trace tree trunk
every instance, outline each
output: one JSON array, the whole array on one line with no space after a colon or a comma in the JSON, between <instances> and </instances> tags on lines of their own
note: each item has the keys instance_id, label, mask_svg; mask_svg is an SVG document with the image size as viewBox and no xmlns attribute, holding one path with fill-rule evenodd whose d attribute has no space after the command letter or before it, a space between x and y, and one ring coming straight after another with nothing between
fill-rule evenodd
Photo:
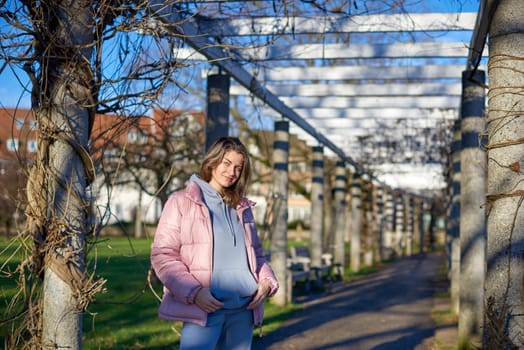
<instances>
[{"instance_id":1,"label":"tree trunk","mask_svg":"<svg viewBox=\"0 0 524 350\"><path fill-rule=\"evenodd\" d=\"M142 209L142 198L143 192L139 187L138 192L139 190L138 197L138 202L136 207L135 218L135 223L134 228L135 234L135 238L142 238L146 235L143 229L143 225L142 216L143 216Z\"/></svg>"},{"instance_id":2,"label":"tree trunk","mask_svg":"<svg viewBox=\"0 0 524 350\"><path fill-rule=\"evenodd\" d=\"M524 328L524 207L523 203L524 193L523 169L524 151L524 124L523 120L524 102L522 91L524 84L524 3L520 0L501 0L492 19L490 30L489 75L489 86L488 143L487 150L488 154L487 223L487 270L485 286L485 311L483 341L483 349L524 349L524 339L522 335Z\"/></svg>"},{"instance_id":3,"label":"tree trunk","mask_svg":"<svg viewBox=\"0 0 524 350\"><path fill-rule=\"evenodd\" d=\"M48 54L42 63L40 105L37 113L39 124L39 157L35 171L42 175L47 188L39 189L45 196L45 239L46 249L43 290L42 331L42 349L81 349L82 331L82 313L89 297L83 295L85 266L84 248L89 200L86 194L87 179L86 170L88 155L87 150L91 119L94 115L94 104L91 84L93 80L90 65L93 37L93 15L90 1L71 2L47 3L48 8L43 9L49 16L44 23L50 36ZM35 195L39 188L33 188Z\"/></svg>"}]
</instances>

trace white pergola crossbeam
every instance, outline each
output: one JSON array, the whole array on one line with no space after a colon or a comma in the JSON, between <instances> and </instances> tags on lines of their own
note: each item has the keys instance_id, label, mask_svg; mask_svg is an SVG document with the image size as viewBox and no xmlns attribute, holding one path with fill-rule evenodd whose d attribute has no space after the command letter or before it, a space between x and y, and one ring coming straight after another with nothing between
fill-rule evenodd
<instances>
[{"instance_id":1,"label":"white pergola crossbeam","mask_svg":"<svg viewBox=\"0 0 524 350\"><path fill-rule=\"evenodd\" d=\"M259 57L253 55L252 59L271 60L277 60L281 59L292 60L335 59L392 58L444 58L463 57L467 56L469 51L466 43L456 42L421 42L413 43L380 44L322 44L284 45L266 47L259 53Z\"/></svg>"},{"instance_id":2,"label":"white pergola crossbeam","mask_svg":"<svg viewBox=\"0 0 524 350\"><path fill-rule=\"evenodd\" d=\"M322 35L332 33L352 33L385 32L448 31L468 31L474 29L476 18L476 13L429 13L407 14L387 14L347 16L303 17L258 17L239 19L220 19L198 18L199 33L220 37L237 36L248 36L286 34L292 35L305 34L315 34Z\"/></svg>"},{"instance_id":3,"label":"white pergola crossbeam","mask_svg":"<svg viewBox=\"0 0 524 350\"><path fill-rule=\"evenodd\" d=\"M312 124L317 127L322 127L328 129L390 129L398 126L394 124L403 122L407 119L390 119L386 120L380 119L370 119L334 118L324 118L320 119L311 119ZM409 128L411 129L420 130L437 127L439 120L437 119L421 118L423 119L409 119Z\"/></svg>"},{"instance_id":4,"label":"white pergola crossbeam","mask_svg":"<svg viewBox=\"0 0 524 350\"><path fill-rule=\"evenodd\" d=\"M451 79L460 80L462 72L466 67L463 65L435 65L413 66L379 66L375 67L368 65L361 66L311 67L281 67L264 70L263 75L264 81L341 81L369 80L376 81L399 80L434 80Z\"/></svg>"},{"instance_id":5,"label":"white pergola crossbeam","mask_svg":"<svg viewBox=\"0 0 524 350\"><path fill-rule=\"evenodd\" d=\"M406 108L370 108L366 109L352 108L345 109L325 108L295 108L294 111L303 118L310 120L315 119L350 118L353 119L375 119L388 120L392 119L396 120L411 119L425 119L452 120L456 118L452 110L447 110L448 113L444 113L440 110L436 109ZM264 115L278 117L278 113L270 108L264 107L260 109Z\"/></svg>"},{"instance_id":6,"label":"white pergola crossbeam","mask_svg":"<svg viewBox=\"0 0 524 350\"><path fill-rule=\"evenodd\" d=\"M319 97L326 96L404 96L461 96L461 91L462 87L461 83L453 83L447 84L418 82L420 83L395 83L373 84L344 84L340 83L320 84L270 84L266 86L271 92L278 96L315 96ZM233 84L230 88L230 94L239 96L250 95L249 90L242 86Z\"/></svg>"},{"instance_id":7,"label":"white pergola crossbeam","mask_svg":"<svg viewBox=\"0 0 524 350\"><path fill-rule=\"evenodd\" d=\"M403 58L463 58L468 56L469 50L466 42L419 42L415 43L409 42L407 43L381 44L339 44L341 43L281 45L276 45L253 48L245 48L239 53L244 60L255 61L290 60L345 59L369 59L394 58L398 59ZM177 48L177 55L183 59L190 60L200 60L204 61L207 59L192 48Z\"/></svg>"},{"instance_id":8,"label":"white pergola crossbeam","mask_svg":"<svg viewBox=\"0 0 524 350\"><path fill-rule=\"evenodd\" d=\"M280 97L285 104L294 109L315 108L331 108L340 109L359 108L363 109L370 108L394 108L405 109L418 108L429 109L438 108L445 109L458 108L460 105L460 97L434 96L427 97L423 96L415 98L411 97L345 97L306 97L299 96L295 97Z\"/></svg>"}]
</instances>

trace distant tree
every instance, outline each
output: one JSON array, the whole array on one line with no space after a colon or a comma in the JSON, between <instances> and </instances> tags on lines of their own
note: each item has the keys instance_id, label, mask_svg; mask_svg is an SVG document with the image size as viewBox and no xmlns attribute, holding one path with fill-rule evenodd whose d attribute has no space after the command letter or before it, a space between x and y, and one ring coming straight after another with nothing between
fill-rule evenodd
<instances>
[{"instance_id":1,"label":"distant tree","mask_svg":"<svg viewBox=\"0 0 524 350\"><path fill-rule=\"evenodd\" d=\"M114 122L113 118L105 116L99 116L95 122L92 143L92 150L95 155L95 162L99 179L97 187L104 191L110 191L116 188L133 188L152 197L158 198L162 207L171 193L181 188L192 173L197 172L203 153L203 129L204 117L202 112L195 112L155 109L151 117L118 118L118 127L107 128L107 124ZM135 236L139 237L143 234L141 225L142 217L142 204L140 199L134 210L135 224Z\"/></svg>"},{"instance_id":2,"label":"distant tree","mask_svg":"<svg viewBox=\"0 0 524 350\"><path fill-rule=\"evenodd\" d=\"M103 1L75 2L56 0L36 3L24 1L3 3L0 18L2 22L1 44L3 67L22 68L29 77L32 107L37 122L38 150L34 163L29 172L27 188L28 205L26 210L27 224L21 237L31 237L36 244L26 253L33 264L21 263L21 286L30 287L22 281L31 273L35 282L27 293L34 296L18 302L26 305L22 312L25 321L22 325L13 323L11 339L6 342L8 348L22 347L28 349L57 348L80 349L82 336L82 316L95 294L103 290L104 281L90 276L85 269L85 246L87 238L98 228L92 224L90 184L95 180L95 168L89 154L89 142L96 113L128 116L146 111L168 86L177 84L176 73L182 64L175 50L183 44L180 38L168 34L162 25L150 25L155 22L147 3L110 3Z\"/></svg>"}]
</instances>

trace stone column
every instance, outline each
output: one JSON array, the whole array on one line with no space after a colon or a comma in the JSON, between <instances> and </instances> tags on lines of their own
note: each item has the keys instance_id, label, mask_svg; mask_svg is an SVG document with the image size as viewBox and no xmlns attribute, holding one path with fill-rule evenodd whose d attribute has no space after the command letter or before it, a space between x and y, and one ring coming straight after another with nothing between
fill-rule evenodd
<instances>
[{"instance_id":1,"label":"stone column","mask_svg":"<svg viewBox=\"0 0 524 350\"><path fill-rule=\"evenodd\" d=\"M360 174L354 173L352 178L351 195L351 229L350 252L350 266L352 271L356 272L360 271L361 235L361 219L362 215L361 208L361 179Z\"/></svg>"},{"instance_id":2,"label":"stone column","mask_svg":"<svg viewBox=\"0 0 524 350\"><path fill-rule=\"evenodd\" d=\"M322 259L323 249L322 245L323 237L323 177L324 168L323 151L323 146L317 146L312 148L313 152L312 173L311 204L312 205L311 212L311 268L322 266Z\"/></svg>"},{"instance_id":3,"label":"stone column","mask_svg":"<svg viewBox=\"0 0 524 350\"><path fill-rule=\"evenodd\" d=\"M378 255L378 260L381 261L384 259L384 248L385 244L384 227L384 217L385 219L384 210L384 190L383 186L377 185L376 202L376 217L377 233Z\"/></svg>"},{"instance_id":4,"label":"stone column","mask_svg":"<svg viewBox=\"0 0 524 350\"><path fill-rule=\"evenodd\" d=\"M454 138L451 147L451 198L448 227L450 264L449 265L451 309L458 315L459 309L460 259L460 172L460 157L461 143L460 120L455 123L454 130Z\"/></svg>"},{"instance_id":5,"label":"stone column","mask_svg":"<svg viewBox=\"0 0 524 350\"><path fill-rule=\"evenodd\" d=\"M461 110L461 161L460 222L460 243L461 255L460 262L459 341L467 341L479 345L482 333L484 298L483 288L479 287L484 285L486 236L485 192L486 184L486 155L484 149L484 145L480 144L480 136L484 131L486 126L484 116L485 97L484 88L467 78L471 72L467 71L463 73L463 86ZM481 82L485 80L483 71L476 71L474 80Z\"/></svg>"},{"instance_id":6,"label":"stone column","mask_svg":"<svg viewBox=\"0 0 524 350\"><path fill-rule=\"evenodd\" d=\"M273 228L271 244L271 265L280 284L279 290L273 298L274 303L279 306L284 306L287 302L291 302L292 296L291 290L292 286L291 275L287 268L287 234L288 204L287 200L288 196L288 167L289 145L289 121L276 121L274 129L275 129L273 149L273 186L274 190L273 201Z\"/></svg>"},{"instance_id":7,"label":"stone column","mask_svg":"<svg viewBox=\"0 0 524 350\"><path fill-rule=\"evenodd\" d=\"M222 137L228 136L229 126L229 103L230 95L229 91L230 85L230 79L229 75L219 74L216 74L207 76L207 108L205 132L205 152L209 149L215 141Z\"/></svg>"},{"instance_id":8,"label":"stone column","mask_svg":"<svg viewBox=\"0 0 524 350\"><path fill-rule=\"evenodd\" d=\"M419 253L423 252L421 247L422 245L420 238L420 224L419 222L421 218L421 209L420 207L421 199L417 197L413 197L412 200L412 226L413 240L413 244L414 246L418 245L419 249L418 250Z\"/></svg>"},{"instance_id":9,"label":"stone column","mask_svg":"<svg viewBox=\"0 0 524 350\"><path fill-rule=\"evenodd\" d=\"M366 174L363 178L362 185L361 202L363 219L361 233L361 240L362 262L364 266L372 266L373 262L373 213L373 184L369 176Z\"/></svg>"},{"instance_id":10,"label":"stone column","mask_svg":"<svg viewBox=\"0 0 524 350\"><path fill-rule=\"evenodd\" d=\"M404 234L405 250L406 256L411 256L413 251L413 227L412 218L413 214L412 201L411 195L406 194L403 196L404 200Z\"/></svg>"},{"instance_id":11,"label":"stone column","mask_svg":"<svg viewBox=\"0 0 524 350\"><path fill-rule=\"evenodd\" d=\"M335 226L334 249L333 248L334 256L334 263L339 266L343 275L345 258L345 244L344 240L346 220L346 188L347 184L345 163L342 161L338 161L336 165L336 171L334 192L335 212Z\"/></svg>"},{"instance_id":12,"label":"stone column","mask_svg":"<svg viewBox=\"0 0 524 350\"><path fill-rule=\"evenodd\" d=\"M394 214L394 204L392 192L389 188L385 193L386 194L385 209L385 217L384 240L384 246L385 258L390 259L393 251L393 230L394 224L393 226Z\"/></svg>"},{"instance_id":13,"label":"stone column","mask_svg":"<svg viewBox=\"0 0 524 350\"><path fill-rule=\"evenodd\" d=\"M398 194L394 199L395 203L395 231L394 250L397 257L403 256L405 242L403 242L404 230L404 204L402 195Z\"/></svg>"},{"instance_id":14,"label":"stone column","mask_svg":"<svg viewBox=\"0 0 524 350\"><path fill-rule=\"evenodd\" d=\"M420 243L421 241L420 249L420 253L424 253L426 251L425 242L425 212L426 204L424 200L421 200L419 205L420 211L419 225Z\"/></svg>"},{"instance_id":15,"label":"stone column","mask_svg":"<svg viewBox=\"0 0 524 350\"><path fill-rule=\"evenodd\" d=\"M487 194L486 201L488 210L487 225L487 271L485 285L485 305L487 305L484 329L483 349L524 349L524 112L524 100L523 96L524 76L524 2L520 0L500 0L496 8L489 30L489 111L487 121L488 125L487 130L489 142L487 146ZM493 343L494 338L499 343Z\"/></svg>"}]
</instances>

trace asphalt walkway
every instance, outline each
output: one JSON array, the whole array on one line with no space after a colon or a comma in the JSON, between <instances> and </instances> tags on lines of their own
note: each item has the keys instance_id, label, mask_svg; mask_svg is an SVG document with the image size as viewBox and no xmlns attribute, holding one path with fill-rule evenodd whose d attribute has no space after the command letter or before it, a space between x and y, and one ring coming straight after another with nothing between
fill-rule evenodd
<instances>
[{"instance_id":1,"label":"asphalt walkway","mask_svg":"<svg viewBox=\"0 0 524 350\"><path fill-rule=\"evenodd\" d=\"M431 350L436 330L431 314L437 285L435 281L439 267L444 263L444 256L440 253L428 253L400 259L388 264L384 269L361 280L350 282L340 282L334 285L330 293L313 295L302 302L304 308L287 321L277 330L261 338L254 339L253 350L285 350L289 349L310 350L344 349L349 350Z\"/></svg>"}]
</instances>

